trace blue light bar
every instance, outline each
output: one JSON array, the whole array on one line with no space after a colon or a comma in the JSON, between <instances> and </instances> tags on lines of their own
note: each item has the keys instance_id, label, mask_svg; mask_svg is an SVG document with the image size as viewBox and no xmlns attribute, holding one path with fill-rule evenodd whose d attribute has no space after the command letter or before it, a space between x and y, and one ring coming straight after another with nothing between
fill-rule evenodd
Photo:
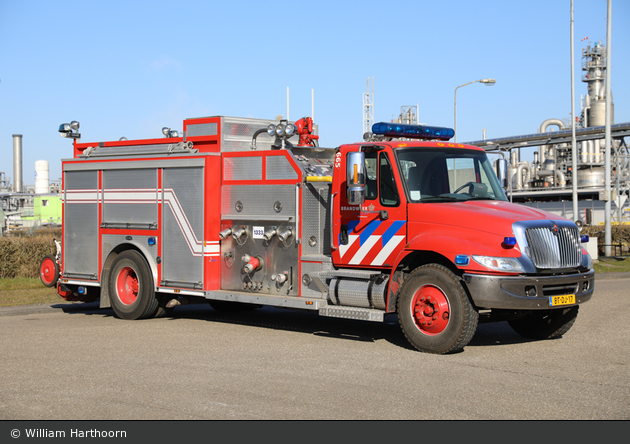
<instances>
[{"instance_id":1,"label":"blue light bar","mask_svg":"<svg viewBox=\"0 0 630 444\"><path fill-rule=\"evenodd\" d=\"M381 123L375 123L372 127L373 134L380 135L387 137L397 137L428 140L441 140L446 141L454 137L454 130L449 128L405 124L389 123L379 122Z\"/></svg>"},{"instance_id":2,"label":"blue light bar","mask_svg":"<svg viewBox=\"0 0 630 444\"><path fill-rule=\"evenodd\" d=\"M588 243L589 241L589 236L587 235L581 235L581 243Z\"/></svg>"}]
</instances>

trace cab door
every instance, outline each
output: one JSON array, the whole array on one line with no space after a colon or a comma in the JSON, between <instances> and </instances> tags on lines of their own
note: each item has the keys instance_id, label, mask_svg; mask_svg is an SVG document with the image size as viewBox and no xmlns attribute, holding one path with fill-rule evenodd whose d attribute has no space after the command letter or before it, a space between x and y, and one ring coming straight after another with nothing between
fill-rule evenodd
<instances>
[{"instance_id":1,"label":"cab door","mask_svg":"<svg viewBox=\"0 0 630 444\"><path fill-rule=\"evenodd\" d=\"M365 157L366 174L365 197L364 203L359 206L348 205L346 194L347 184L339 188L339 209L333 225L333 261L337 266L378 267L387 268L393 266L394 261L405 244L407 219L405 198L391 151L382 148L370 147L362 147Z\"/></svg>"}]
</instances>

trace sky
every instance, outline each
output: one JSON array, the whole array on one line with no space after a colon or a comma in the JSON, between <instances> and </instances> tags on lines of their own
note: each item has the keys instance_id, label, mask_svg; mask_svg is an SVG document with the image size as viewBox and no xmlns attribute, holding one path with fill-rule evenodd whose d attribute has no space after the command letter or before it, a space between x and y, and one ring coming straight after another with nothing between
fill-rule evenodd
<instances>
[{"instance_id":1,"label":"sky","mask_svg":"<svg viewBox=\"0 0 630 444\"><path fill-rule=\"evenodd\" d=\"M536 133L545 119L571 119L571 0L440 0L337 1L295 2L164 0L0 0L0 169L10 181L13 175L13 134L23 135L23 184L35 185L35 161L48 160L50 181L61 179L61 160L72 157L71 140L59 137L59 124L79 120L82 142L159 138L164 125L181 131L184 119L219 115L268 119L287 114L287 87L291 121L312 114L319 127L320 145L330 147L363 140L363 95L373 81L374 120L387 122L398 117L402 107L418 107L420 121L429 125L454 127L456 87L475 82L457 89L457 143L487 139ZM612 0L611 88L614 105L614 124L630 121L630 0ZM581 71L582 49L599 41L607 45L607 0L573 0L574 45L575 115L581 115L581 98L588 92ZM486 78L497 79L492 87L474 81Z\"/></svg>"}]
</instances>

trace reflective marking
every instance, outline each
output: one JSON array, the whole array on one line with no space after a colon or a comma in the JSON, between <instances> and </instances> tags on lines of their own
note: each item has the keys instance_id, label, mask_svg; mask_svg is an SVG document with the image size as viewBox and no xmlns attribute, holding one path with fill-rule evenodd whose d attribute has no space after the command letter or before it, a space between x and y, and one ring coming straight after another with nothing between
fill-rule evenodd
<instances>
[{"instance_id":1,"label":"reflective marking","mask_svg":"<svg viewBox=\"0 0 630 444\"><path fill-rule=\"evenodd\" d=\"M371 265L381 266L384 262L398 245L405 237L404 235L399 235L397 236L393 236L375 258L372 262Z\"/></svg>"},{"instance_id":2,"label":"reflective marking","mask_svg":"<svg viewBox=\"0 0 630 444\"><path fill-rule=\"evenodd\" d=\"M368 238L361 246L360 248L349 262L349 264L354 264L352 265L360 264L364 258L376 243L380 240L381 236L377 235L373 235Z\"/></svg>"},{"instance_id":3,"label":"reflective marking","mask_svg":"<svg viewBox=\"0 0 630 444\"><path fill-rule=\"evenodd\" d=\"M204 250L204 242L198 239L175 193L172 189L164 189L164 202L161 198L162 194L162 189L107 189L102 191L104 195L103 200L105 204L128 204L132 205L143 204L151 204L164 203L169 207L180 229L193 256L220 256L220 246L219 241L206 241ZM63 203L74 204L95 204L99 202L99 190L65 190L66 195Z\"/></svg>"},{"instance_id":4,"label":"reflective marking","mask_svg":"<svg viewBox=\"0 0 630 444\"><path fill-rule=\"evenodd\" d=\"M402 226L404 226L405 222L404 220L395 220L391 225L385 232L382 236L383 240L383 246L387 245L392 237L399 231Z\"/></svg>"},{"instance_id":5,"label":"reflective marking","mask_svg":"<svg viewBox=\"0 0 630 444\"><path fill-rule=\"evenodd\" d=\"M343 257L344 255L350 248L359 237L358 235L349 235L349 239L347 245L340 244L339 247L340 257Z\"/></svg>"},{"instance_id":6,"label":"reflective marking","mask_svg":"<svg viewBox=\"0 0 630 444\"><path fill-rule=\"evenodd\" d=\"M360 245L363 245L371 236L381 223L382 222L376 220L371 222L368 226L364 228L360 234Z\"/></svg>"}]
</instances>

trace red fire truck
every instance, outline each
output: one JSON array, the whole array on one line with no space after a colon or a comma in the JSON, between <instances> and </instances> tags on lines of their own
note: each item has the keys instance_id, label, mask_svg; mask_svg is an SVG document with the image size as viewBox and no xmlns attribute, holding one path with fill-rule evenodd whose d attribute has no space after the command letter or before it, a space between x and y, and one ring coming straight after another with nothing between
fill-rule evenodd
<instances>
[{"instance_id":1,"label":"red fire truck","mask_svg":"<svg viewBox=\"0 0 630 444\"><path fill-rule=\"evenodd\" d=\"M591 258L581 244L587 241L575 223L545 212L508 202L493 166L482 148L449 142L453 129L388 123L376 123L363 142L322 149L318 143L317 128L309 117L293 122L219 116L184 120L182 135L164 127L162 138L81 143L77 122L60 125L60 135L74 139L74 157L63 161L63 235L58 255L43 259L41 269L42 281L68 300L99 301L102 308L111 307L118 318L137 319L160 316L186 298L206 299L216 310L268 306L312 310L324 316L382 322L387 314L397 315L403 332L413 346L423 352L442 354L464 349L474 335L479 322L505 320L522 336L541 339L562 336L574 324L580 304L591 299L595 285Z\"/></svg>"}]
</instances>

